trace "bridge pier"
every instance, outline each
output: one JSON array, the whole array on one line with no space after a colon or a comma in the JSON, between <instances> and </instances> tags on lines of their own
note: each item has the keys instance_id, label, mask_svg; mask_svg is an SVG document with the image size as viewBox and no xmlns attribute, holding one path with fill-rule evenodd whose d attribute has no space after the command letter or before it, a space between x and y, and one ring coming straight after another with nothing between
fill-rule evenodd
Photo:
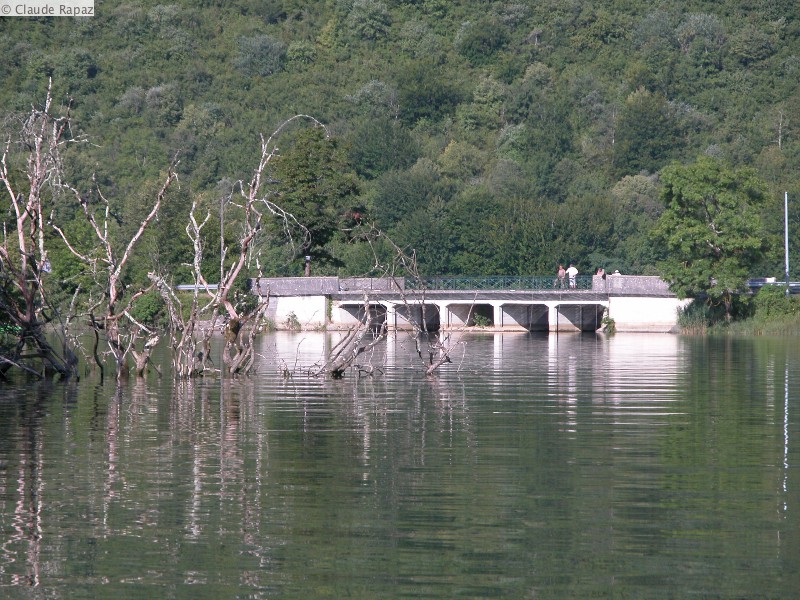
<instances>
[{"instance_id":1,"label":"bridge pier","mask_svg":"<svg viewBox=\"0 0 800 600\"><path fill-rule=\"evenodd\" d=\"M553 304L548 307L548 331L559 331L559 320L560 316L557 304Z\"/></svg>"},{"instance_id":2,"label":"bridge pier","mask_svg":"<svg viewBox=\"0 0 800 600\"><path fill-rule=\"evenodd\" d=\"M503 316L504 317L502 305L496 302L492 304L492 310L493 314L492 323L494 327L502 327L504 322Z\"/></svg>"}]
</instances>

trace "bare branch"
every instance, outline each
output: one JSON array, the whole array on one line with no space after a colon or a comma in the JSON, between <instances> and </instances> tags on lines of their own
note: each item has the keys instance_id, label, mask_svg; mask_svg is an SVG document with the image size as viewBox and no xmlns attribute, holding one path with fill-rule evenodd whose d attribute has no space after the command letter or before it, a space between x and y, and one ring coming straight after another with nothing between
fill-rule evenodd
<instances>
[{"instance_id":1,"label":"bare branch","mask_svg":"<svg viewBox=\"0 0 800 600\"><path fill-rule=\"evenodd\" d=\"M15 187L14 177L11 171L12 137L7 138L0 161L0 179L13 209L16 238L12 244L5 227L0 252L2 286L0 290L0 309L6 318L19 329L19 340L9 357L3 357L0 374L15 366L29 370L23 361L31 360L41 364L45 373L54 372L66 378L77 374L73 353L69 350L66 338L62 338L63 351L59 354L44 335L44 327L57 313L50 304L43 275L50 270L44 232L45 202L61 184L61 163L59 149L64 142L63 135L69 123L69 114L59 117L51 115L52 85L50 81L42 109L33 107L27 117L21 122L16 145L20 150L20 158L24 155L24 167L21 171L27 181L26 193Z\"/></svg>"},{"instance_id":2,"label":"bare branch","mask_svg":"<svg viewBox=\"0 0 800 600\"><path fill-rule=\"evenodd\" d=\"M160 208L166 194L172 182L177 180L177 174L175 170L180 162L176 160L169 168L167 176L160 190L157 195L156 200L150 212L140 224L139 228L129 242L112 276L118 278L124 266L127 262L133 249L143 234L146 228L157 214Z\"/></svg>"}]
</instances>

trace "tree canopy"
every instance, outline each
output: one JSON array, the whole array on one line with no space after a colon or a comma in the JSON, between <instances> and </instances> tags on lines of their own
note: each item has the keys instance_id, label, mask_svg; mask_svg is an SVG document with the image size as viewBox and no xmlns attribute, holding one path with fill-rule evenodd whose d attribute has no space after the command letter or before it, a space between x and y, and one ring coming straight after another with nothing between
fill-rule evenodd
<instances>
[{"instance_id":1,"label":"tree canopy","mask_svg":"<svg viewBox=\"0 0 800 600\"><path fill-rule=\"evenodd\" d=\"M360 215L357 206L358 182L355 174L348 165L345 153L336 139L328 137L322 127L307 128L297 135L292 145L275 160L271 173L276 181L277 193L276 202L308 230L309 239L299 250L304 254L310 254L327 261L333 260L326 247L336 233Z\"/></svg>"},{"instance_id":2,"label":"tree canopy","mask_svg":"<svg viewBox=\"0 0 800 600\"><path fill-rule=\"evenodd\" d=\"M665 208L654 231L654 237L663 246L665 258L660 263L660 273L680 297L693 297L705 294L711 302L723 302L729 317L734 293L745 291L748 278L770 247L770 236L765 232L759 213L765 201L765 188L750 168L730 168L720 160L702 156L693 165L669 165L661 173L663 187L661 195Z\"/></svg>"},{"instance_id":3,"label":"tree canopy","mask_svg":"<svg viewBox=\"0 0 800 600\"><path fill-rule=\"evenodd\" d=\"M648 234L659 214L660 171L672 161L688 164L701 155L718 158L734 169L749 165L766 184L765 199L753 212L772 228L783 191L800 197L800 138L794 116L800 112L800 5L788 1L751 3L744 17L739 0L580 3L557 0L534 2L332 0L328 2L268 1L113 0L99 4L93 18L0 18L0 133L4 142L19 116L41 102L50 77L54 103L69 108L74 134L91 143L72 145L64 154L65 178L84 191L99 183L122 232L134 227L141 191L157 187L175 152L180 154L177 185L143 243L157 250L160 267L185 278L189 243L179 219L193 201L213 213L203 235L208 264L220 264L217 213L230 182L247 181L259 154L259 137L298 113L312 116L328 128L325 141L304 139L299 127L281 136L280 155L298 162L275 161L272 188L308 223L319 274L362 274L363 262L343 231L360 221L377 223L402 245L416 247L424 275L535 274L552 271L558 262L574 260L584 273L598 266L630 273L654 273L658 259ZM293 272L276 250L276 259L259 265L264 275ZM756 267L764 275L782 273L781 261L767 253ZM792 208L792 248L800 244L799 209ZM147 260L131 259L136 281L146 281ZM234 235L239 224L233 214L224 218L223 237ZM79 224L81 216L68 213L70 205L57 208L59 217ZM307 182L318 179L327 187L314 190ZM299 154L304 146L314 147L310 157ZM10 200L2 195L0 206L5 212ZM54 247L52 260L67 255Z\"/></svg>"}]
</instances>

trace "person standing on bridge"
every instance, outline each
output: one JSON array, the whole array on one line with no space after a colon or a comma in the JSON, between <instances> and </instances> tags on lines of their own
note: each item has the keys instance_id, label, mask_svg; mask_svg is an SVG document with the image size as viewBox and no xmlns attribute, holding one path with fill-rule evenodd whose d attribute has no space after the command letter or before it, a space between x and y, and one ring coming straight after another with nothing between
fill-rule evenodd
<instances>
[{"instance_id":1,"label":"person standing on bridge","mask_svg":"<svg viewBox=\"0 0 800 600\"><path fill-rule=\"evenodd\" d=\"M566 271L562 263L558 265L556 285L557 284L559 288L563 289L565 286Z\"/></svg>"},{"instance_id":2,"label":"person standing on bridge","mask_svg":"<svg viewBox=\"0 0 800 600\"><path fill-rule=\"evenodd\" d=\"M569 286L572 290L576 288L576 277L579 272L572 262L569 267L566 271L566 275L568 276L569 280Z\"/></svg>"}]
</instances>

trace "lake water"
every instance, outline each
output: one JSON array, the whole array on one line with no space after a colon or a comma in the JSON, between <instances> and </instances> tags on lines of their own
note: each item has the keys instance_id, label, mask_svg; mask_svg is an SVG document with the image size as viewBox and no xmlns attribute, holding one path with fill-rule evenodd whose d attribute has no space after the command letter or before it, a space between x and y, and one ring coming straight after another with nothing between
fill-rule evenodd
<instances>
[{"instance_id":1,"label":"lake water","mask_svg":"<svg viewBox=\"0 0 800 600\"><path fill-rule=\"evenodd\" d=\"M303 375L332 342L325 333L273 333L261 338L259 373L236 381L204 380L174 385L170 378L132 381L119 391L88 376L77 384L9 383L0 386L0 597L5 598L643 598L799 598L800 592L800 345L796 339L715 339L657 335L470 335L461 339L450 363L434 378L425 378L411 340L400 332L363 360L379 369L374 376L331 381Z\"/></svg>"}]
</instances>

